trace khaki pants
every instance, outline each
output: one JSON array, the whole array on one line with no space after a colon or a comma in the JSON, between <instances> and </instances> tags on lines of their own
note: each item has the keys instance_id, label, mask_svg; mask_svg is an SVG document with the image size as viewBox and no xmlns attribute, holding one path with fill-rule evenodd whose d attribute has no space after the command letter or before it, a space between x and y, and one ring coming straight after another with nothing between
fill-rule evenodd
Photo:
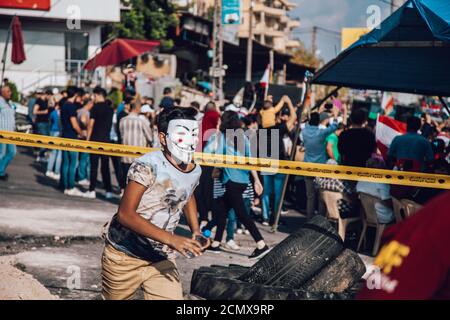
<instances>
[{"instance_id":1,"label":"khaki pants","mask_svg":"<svg viewBox=\"0 0 450 320\"><path fill-rule=\"evenodd\" d=\"M109 244L106 244L104 250L102 258L102 297L107 300L120 300L131 299L139 287L143 288L145 300L183 300L183 295L178 271L174 261L166 260L157 263L153 263L132 257L122 252L117 250Z\"/></svg>"}]
</instances>

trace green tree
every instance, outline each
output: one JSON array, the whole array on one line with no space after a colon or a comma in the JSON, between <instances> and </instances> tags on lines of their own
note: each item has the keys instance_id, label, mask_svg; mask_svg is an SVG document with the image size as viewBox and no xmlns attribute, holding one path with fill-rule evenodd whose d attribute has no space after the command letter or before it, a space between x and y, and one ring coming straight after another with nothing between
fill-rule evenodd
<instances>
[{"instance_id":1,"label":"green tree","mask_svg":"<svg viewBox=\"0 0 450 320\"><path fill-rule=\"evenodd\" d=\"M160 40L163 48L169 48L173 46L173 41L169 38L169 28L175 28L178 24L178 18L175 12L175 7L170 1L156 0L121 0L122 4L129 8L121 11L121 21L112 25L110 28L109 37L119 37L133 39L137 39Z\"/></svg>"},{"instance_id":2,"label":"green tree","mask_svg":"<svg viewBox=\"0 0 450 320\"><path fill-rule=\"evenodd\" d=\"M314 55L311 51L305 48L304 44L300 41L301 46L300 47L289 52L292 56L292 57L291 61L295 63L301 64L307 66L316 68L320 67L323 63L323 60Z\"/></svg>"},{"instance_id":3,"label":"green tree","mask_svg":"<svg viewBox=\"0 0 450 320\"><path fill-rule=\"evenodd\" d=\"M15 83L11 81L9 81L8 84L10 88L12 93L11 98L12 101L15 102L19 102L19 97L20 99L19 93L17 87Z\"/></svg>"}]
</instances>

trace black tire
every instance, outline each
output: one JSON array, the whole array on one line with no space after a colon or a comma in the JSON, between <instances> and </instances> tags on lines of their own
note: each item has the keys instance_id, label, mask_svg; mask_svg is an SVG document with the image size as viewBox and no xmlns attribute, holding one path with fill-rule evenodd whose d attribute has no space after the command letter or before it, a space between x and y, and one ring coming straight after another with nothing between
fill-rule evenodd
<instances>
[{"instance_id":1,"label":"black tire","mask_svg":"<svg viewBox=\"0 0 450 320\"><path fill-rule=\"evenodd\" d=\"M226 267L213 266L211 267L203 267L194 271L191 283L191 294L209 300L278 300L295 299L305 299L306 293L300 290L294 293L292 289L266 286L241 281L236 278L229 277L230 273L236 276L242 275L248 268L244 267L238 267L234 266Z\"/></svg>"},{"instance_id":2,"label":"black tire","mask_svg":"<svg viewBox=\"0 0 450 320\"><path fill-rule=\"evenodd\" d=\"M293 289L298 289L323 268L327 264L339 255L343 249L343 244L341 239L332 225L323 216L316 216L299 229L299 230L284 240L274 248L264 257L239 278L241 281L264 285L281 287Z\"/></svg>"},{"instance_id":3,"label":"black tire","mask_svg":"<svg viewBox=\"0 0 450 320\"><path fill-rule=\"evenodd\" d=\"M339 256L321 269L320 272L304 284L302 287L305 291L317 293L323 292L342 293L347 292L356 286L358 286L358 284L367 269L360 257L353 251L349 249L345 249Z\"/></svg>"},{"instance_id":4,"label":"black tire","mask_svg":"<svg viewBox=\"0 0 450 320\"><path fill-rule=\"evenodd\" d=\"M221 267L223 266L214 266L210 267L202 267L194 271L191 283L191 295L208 300L300 300L347 299L351 296L347 292L341 293L333 293L311 292L300 289L294 289L261 285L241 281L235 278L228 277L231 273L235 276L243 273L249 268L237 266Z\"/></svg>"}]
</instances>

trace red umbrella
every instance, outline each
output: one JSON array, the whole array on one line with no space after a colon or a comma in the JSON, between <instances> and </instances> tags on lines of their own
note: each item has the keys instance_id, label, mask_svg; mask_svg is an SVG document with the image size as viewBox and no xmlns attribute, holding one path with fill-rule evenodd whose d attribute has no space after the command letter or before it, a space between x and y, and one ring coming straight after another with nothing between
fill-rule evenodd
<instances>
[{"instance_id":1,"label":"red umbrella","mask_svg":"<svg viewBox=\"0 0 450 320\"><path fill-rule=\"evenodd\" d=\"M102 51L92 58L85 64L84 69L93 70L100 66L106 66L119 64L131 58L138 56L142 54L153 50L159 46L160 42L158 41L132 40L128 39L116 39L103 48Z\"/></svg>"},{"instance_id":2,"label":"red umbrella","mask_svg":"<svg viewBox=\"0 0 450 320\"><path fill-rule=\"evenodd\" d=\"M24 43L23 39L21 23L19 19L16 15L13 19L12 26L12 59L11 59L14 64L21 64L24 60L25 62L26 58L24 48Z\"/></svg>"}]
</instances>

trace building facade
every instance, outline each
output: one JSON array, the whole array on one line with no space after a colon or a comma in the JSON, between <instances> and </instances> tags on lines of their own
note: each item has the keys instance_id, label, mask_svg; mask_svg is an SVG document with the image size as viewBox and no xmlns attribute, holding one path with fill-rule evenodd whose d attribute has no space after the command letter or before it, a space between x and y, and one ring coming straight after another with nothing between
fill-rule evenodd
<instances>
[{"instance_id":1,"label":"building facade","mask_svg":"<svg viewBox=\"0 0 450 320\"><path fill-rule=\"evenodd\" d=\"M281 53L285 53L292 49L298 48L300 45L299 41L291 38L293 29L298 28L301 22L297 19L293 19L288 16L289 11L296 7L296 4L292 3L287 0L241 0L241 10L242 20L239 29L239 38L248 39L249 35L250 10L250 6L253 1L253 19L252 23L253 35L253 39L262 44L272 48ZM212 14L211 11L214 6L214 0L178 0L173 2L177 5L180 10L189 12L194 15L200 16L204 18L211 18Z\"/></svg>"},{"instance_id":2,"label":"building facade","mask_svg":"<svg viewBox=\"0 0 450 320\"><path fill-rule=\"evenodd\" d=\"M16 83L19 90L25 93L47 86L65 86L70 82L79 84L84 62L101 47L101 29L104 24L120 21L120 0L79 0L75 2L71 0L50 1L42 0L34 2L47 3L48 8L42 7L36 9L32 7L26 8L0 4L0 52L3 53L8 29L12 18L15 14L21 19L26 57L26 61L19 65L12 64L11 59L11 40L10 40L7 53L5 77Z\"/></svg>"},{"instance_id":3,"label":"building facade","mask_svg":"<svg viewBox=\"0 0 450 320\"><path fill-rule=\"evenodd\" d=\"M298 48L300 45L299 41L291 39L292 30L300 26L300 21L289 17L287 13L297 5L284 0L241 0L242 20L239 31L239 38L249 38L250 6L253 1L253 17L252 22L253 36L255 40L262 44L273 48L273 49L282 53L286 53L291 49Z\"/></svg>"}]
</instances>

